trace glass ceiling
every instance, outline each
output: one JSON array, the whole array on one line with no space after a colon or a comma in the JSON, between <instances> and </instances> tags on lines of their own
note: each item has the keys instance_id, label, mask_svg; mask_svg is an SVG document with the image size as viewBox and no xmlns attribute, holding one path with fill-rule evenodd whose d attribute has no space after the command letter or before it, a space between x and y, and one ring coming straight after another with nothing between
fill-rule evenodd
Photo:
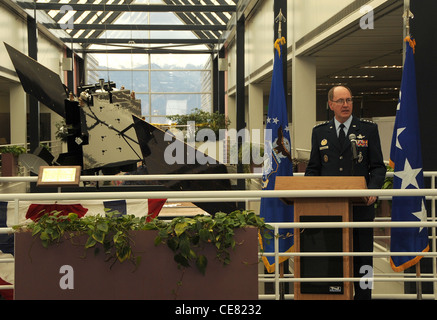
<instances>
[{"instance_id":1,"label":"glass ceiling","mask_svg":"<svg viewBox=\"0 0 437 320\"><path fill-rule=\"evenodd\" d=\"M55 35L78 52L107 52L111 50L132 53L132 50L162 53L167 52L189 51L199 53L213 52L219 43L222 34L236 9L237 0L13 0L32 16L36 15L36 20L44 25Z\"/></svg>"},{"instance_id":2,"label":"glass ceiling","mask_svg":"<svg viewBox=\"0 0 437 320\"><path fill-rule=\"evenodd\" d=\"M133 90L141 101L141 113L152 123L169 121L165 118L175 112L186 113L196 108L210 111L212 107L211 66L210 61L212 54L217 52L223 39L222 35L227 29L228 23L235 13L238 0L13 0L38 22L47 28L77 54L88 54L87 65L87 80L106 79Z\"/></svg>"}]
</instances>

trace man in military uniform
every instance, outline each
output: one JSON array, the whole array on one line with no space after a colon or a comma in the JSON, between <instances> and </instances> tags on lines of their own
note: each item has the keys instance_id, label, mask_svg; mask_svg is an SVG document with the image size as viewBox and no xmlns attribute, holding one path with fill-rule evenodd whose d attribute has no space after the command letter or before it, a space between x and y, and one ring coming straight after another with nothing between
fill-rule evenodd
<instances>
[{"instance_id":1,"label":"man in military uniform","mask_svg":"<svg viewBox=\"0 0 437 320\"><path fill-rule=\"evenodd\" d=\"M310 158L305 175L310 176L364 176L366 180L368 189L380 189L384 182L386 170L381 149L378 127L375 123L352 116L353 105L351 89L343 86L336 86L328 92L328 103L330 108L334 113L334 118L330 121L314 126L312 134L312 146ZM354 228L353 233L353 247L355 252L373 252L373 228ZM374 207L375 197L367 197L365 206L353 206L353 221L373 221L375 216ZM354 256L354 277L361 277L365 274L360 273L360 268L366 265L373 266L372 257L360 257ZM371 289L360 289L360 282L354 283L355 291L355 299L371 299ZM355 160L351 146L351 142L349 138L351 134L355 135L356 147Z\"/></svg>"}]
</instances>

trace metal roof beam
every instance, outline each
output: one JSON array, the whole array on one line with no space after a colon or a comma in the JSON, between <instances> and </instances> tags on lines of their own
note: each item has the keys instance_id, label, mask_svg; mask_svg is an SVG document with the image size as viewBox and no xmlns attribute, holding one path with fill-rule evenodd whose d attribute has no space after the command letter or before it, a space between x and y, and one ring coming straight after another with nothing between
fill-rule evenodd
<instances>
[{"instance_id":1,"label":"metal roof beam","mask_svg":"<svg viewBox=\"0 0 437 320\"><path fill-rule=\"evenodd\" d=\"M86 38L82 37L76 38L70 38L66 37L64 38L60 38L61 41L68 43L100 44L122 43L129 44L216 44L221 40L217 39L147 39L143 38L133 39L108 38Z\"/></svg>"},{"instance_id":2,"label":"metal roof beam","mask_svg":"<svg viewBox=\"0 0 437 320\"><path fill-rule=\"evenodd\" d=\"M142 54L146 53L157 54L212 54L214 50L191 50L171 49L157 48L159 49L149 48L136 48L132 49L83 49L75 50L75 52L90 53L119 54Z\"/></svg>"},{"instance_id":3,"label":"metal roof beam","mask_svg":"<svg viewBox=\"0 0 437 320\"><path fill-rule=\"evenodd\" d=\"M184 31L202 30L223 31L227 29L226 25L204 25L200 24L192 25L170 25L166 24L158 25L148 25L114 24L91 24L82 23L78 24L73 24L73 29L96 30L124 30L133 31L156 30L161 30ZM58 23L43 23L42 25L49 29L62 29L62 26Z\"/></svg>"},{"instance_id":4,"label":"metal roof beam","mask_svg":"<svg viewBox=\"0 0 437 320\"><path fill-rule=\"evenodd\" d=\"M209 18L211 22L215 24L220 23L213 16L213 14L208 12L204 12L202 13L197 14L189 13L185 13L188 17L196 23L200 21L200 23L205 24L211 23L206 19ZM208 33L204 33L206 37L210 38L209 34L212 34L214 38L219 38L220 34L216 32L212 32ZM178 0L184 5L189 5L189 2L186 0Z\"/></svg>"},{"instance_id":5,"label":"metal roof beam","mask_svg":"<svg viewBox=\"0 0 437 320\"><path fill-rule=\"evenodd\" d=\"M198 19L199 14L195 15L190 12L176 12L175 14L183 23L187 25L191 25L202 24L202 21ZM201 30L197 30L192 32L200 39L211 38L207 36L205 31ZM166 4L167 6L174 5L180 5L180 2L175 3L175 1L171 0L163 0ZM219 37L215 37L213 38L217 38Z\"/></svg>"},{"instance_id":6,"label":"metal roof beam","mask_svg":"<svg viewBox=\"0 0 437 320\"><path fill-rule=\"evenodd\" d=\"M108 5L104 4L81 4L75 3L70 6L76 11L103 11L107 12L111 11L116 12L236 12L236 6L228 5L168 5L146 4L112 4ZM65 7L69 3L33 3L21 1L17 1L17 4L26 9L47 10L60 10Z\"/></svg>"}]
</instances>

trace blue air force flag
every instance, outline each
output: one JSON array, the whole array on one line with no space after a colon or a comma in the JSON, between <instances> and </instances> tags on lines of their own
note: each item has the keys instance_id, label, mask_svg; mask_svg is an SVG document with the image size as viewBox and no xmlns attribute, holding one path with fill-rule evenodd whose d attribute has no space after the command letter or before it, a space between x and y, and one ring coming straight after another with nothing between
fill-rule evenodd
<instances>
[{"instance_id":1,"label":"blue air force flag","mask_svg":"<svg viewBox=\"0 0 437 320\"><path fill-rule=\"evenodd\" d=\"M404 65L400 92L390 152L390 166L394 168L393 189L423 189L423 177L421 147L416 90L416 84L414 54L415 41L407 37L406 55ZM429 250L427 228L423 227L415 228L391 228L391 252L425 252ZM425 197L421 196L415 197L399 197L393 197L392 204L392 221L427 221L427 212L425 206ZM423 256L391 256L391 268L396 271L402 271L418 262Z\"/></svg>"},{"instance_id":2,"label":"blue air force flag","mask_svg":"<svg viewBox=\"0 0 437 320\"><path fill-rule=\"evenodd\" d=\"M274 190L275 186L275 180L277 176L293 176L290 137L283 77L283 65L281 52L282 46L285 42L284 38L275 41L275 52L273 72L266 125L265 144L265 158L263 169L262 190ZM293 221L293 206L284 204L279 198L261 198L260 216L263 217L266 223L273 222L289 222ZM287 252L291 251L293 244L292 229L279 229L279 252ZM275 264L275 258L263 256L264 263L268 272L274 272ZM274 241L263 240L261 245L264 252L274 252ZM279 257L279 263L285 261L288 257Z\"/></svg>"}]
</instances>

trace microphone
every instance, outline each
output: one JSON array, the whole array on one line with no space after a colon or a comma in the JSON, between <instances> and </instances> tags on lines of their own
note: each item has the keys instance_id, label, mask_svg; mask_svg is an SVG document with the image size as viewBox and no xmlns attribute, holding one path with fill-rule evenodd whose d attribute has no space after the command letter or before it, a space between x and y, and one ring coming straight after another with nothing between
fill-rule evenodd
<instances>
[{"instance_id":1,"label":"microphone","mask_svg":"<svg viewBox=\"0 0 437 320\"><path fill-rule=\"evenodd\" d=\"M354 134L350 134L349 137L349 139L351 143L351 148L353 156L353 160L357 160L358 159L357 148L356 135Z\"/></svg>"}]
</instances>

